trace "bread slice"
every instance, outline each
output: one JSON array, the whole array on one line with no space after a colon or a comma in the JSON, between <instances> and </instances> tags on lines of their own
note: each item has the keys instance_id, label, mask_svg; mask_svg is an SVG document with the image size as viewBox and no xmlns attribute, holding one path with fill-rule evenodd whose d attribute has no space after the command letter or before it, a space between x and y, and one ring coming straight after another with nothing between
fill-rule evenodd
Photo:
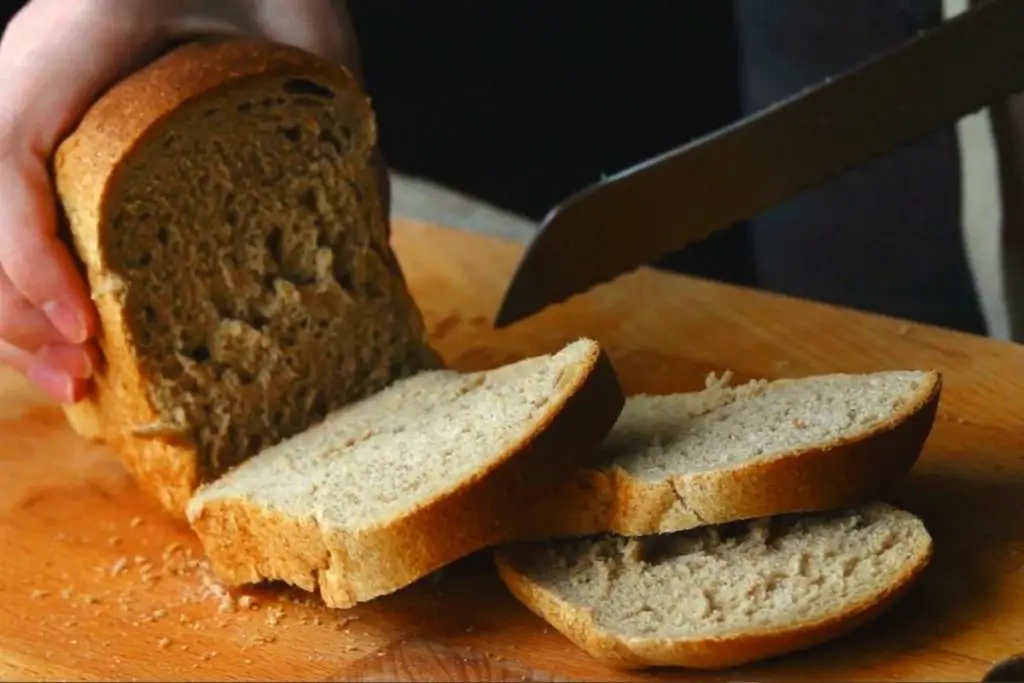
<instances>
[{"instance_id":1,"label":"bread slice","mask_svg":"<svg viewBox=\"0 0 1024 683\"><path fill-rule=\"evenodd\" d=\"M880 502L842 511L781 516L643 538L604 536L511 546L494 552L501 579L520 601L595 658L615 667L681 666L695 668L725 668L812 646L847 633L881 613L909 588L931 559L932 541L922 521L911 514Z\"/></svg>"},{"instance_id":2,"label":"bread slice","mask_svg":"<svg viewBox=\"0 0 1024 683\"><path fill-rule=\"evenodd\" d=\"M461 556L516 537L521 506L551 493L555 484L593 455L625 403L616 375L597 343L581 339L552 356L539 356L489 371L465 374L442 370L422 373L330 415L325 422L256 456L196 493L187 512L218 577L229 585L279 579L309 591L318 590L329 607L345 607L397 590Z\"/></svg>"},{"instance_id":3,"label":"bread slice","mask_svg":"<svg viewBox=\"0 0 1024 683\"><path fill-rule=\"evenodd\" d=\"M258 451L321 420L331 410L378 391L397 378L440 365L427 345L423 322L392 252L371 157L376 141L375 119L366 98L349 72L298 50L256 40L233 40L183 45L115 85L93 106L55 155L56 187L101 319L100 346L106 361L87 400L68 411L73 426L85 435L110 441L143 486L179 515L198 482L210 479Z\"/></svg>"},{"instance_id":4,"label":"bread slice","mask_svg":"<svg viewBox=\"0 0 1024 683\"><path fill-rule=\"evenodd\" d=\"M875 498L903 476L916 461L933 424L941 390L941 377L935 372L895 371L869 374L836 374L770 382L757 381L733 388L711 377L704 392L630 398L594 465L582 469L553 496L536 507L523 540L610 532L630 536L652 534L783 513L835 509Z\"/></svg>"}]
</instances>

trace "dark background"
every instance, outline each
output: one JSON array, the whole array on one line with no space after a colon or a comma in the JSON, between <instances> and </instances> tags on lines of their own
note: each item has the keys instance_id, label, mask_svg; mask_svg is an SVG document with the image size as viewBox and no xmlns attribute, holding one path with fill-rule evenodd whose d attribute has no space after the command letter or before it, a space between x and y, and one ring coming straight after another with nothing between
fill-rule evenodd
<instances>
[{"instance_id":1,"label":"dark background","mask_svg":"<svg viewBox=\"0 0 1024 683\"><path fill-rule=\"evenodd\" d=\"M431 179L539 221L557 202L601 177L679 145L736 119L740 112L736 46L731 2L720 0L650 0L616 3L560 0L410 2L406 0L349 2L362 50L365 78L379 119L382 147L392 168ZM664 261L674 269L745 284L754 284L745 226L741 225Z\"/></svg>"}]
</instances>

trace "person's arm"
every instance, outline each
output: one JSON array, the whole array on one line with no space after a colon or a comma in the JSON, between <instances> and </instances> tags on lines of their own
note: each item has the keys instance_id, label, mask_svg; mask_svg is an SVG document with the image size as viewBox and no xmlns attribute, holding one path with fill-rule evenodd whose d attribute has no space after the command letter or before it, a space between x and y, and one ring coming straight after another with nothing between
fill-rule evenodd
<instances>
[{"instance_id":1,"label":"person's arm","mask_svg":"<svg viewBox=\"0 0 1024 683\"><path fill-rule=\"evenodd\" d=\"M98 324L89 292L68 251L58 237L55 200L47 165L58 143L67 135L97 96L113 82L157 56L174 39L211 31L232 30L290 44L358 70L358 51L344 3L327 0L65 0L31 0L10 22L0 41L0 217L0 362L15 367L60 402L75 402L82 397L98 358L92 342Z\"/></svg>"}]
</instances>

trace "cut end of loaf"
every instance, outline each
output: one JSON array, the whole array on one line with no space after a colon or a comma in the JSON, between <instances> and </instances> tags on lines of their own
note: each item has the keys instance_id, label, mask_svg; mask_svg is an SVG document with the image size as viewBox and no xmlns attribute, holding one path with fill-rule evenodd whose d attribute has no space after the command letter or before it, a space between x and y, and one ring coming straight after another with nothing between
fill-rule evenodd
<instances>
[{"instance_id":1,"label":"cut end of loaf","mask_svg":"<svg viewBox=\"0 0 1024 683\"><path fill-rule=\"evenodd\" d=\"M178 482L172 498L188 497L195 482L209 479L264 448L317 423L331 410L378 391L396 379L439 365L391 249L372 157L376 136L373 114L364 95L348 74L298 50L248 40L180 48L128 79L99 104L61 152L59 179L77 245L82 252L103 326L101 343L109 365L97 383L104 419L120 432L118 440L137 474L171 468L165 461L193 456L192 478ZM80 196L72 171L100 155L84 138L110 136L111 121L100 118L124 114L138 134L105 179L99 206ZM152 119L141 124L137 114L152 104ZM219 74L196 92L188 92L211 73ZM182 98L172 105L162 101L177 92ZM189 444L185 447L152 447L156 444ZM175 488L173 481L161 481L159 488ZM118 101L123 111L107 111Z\"/></svg>"},{"instance_id":2,"label":"cut end of loaf","mask_svg":"<svg viewBox=\"0 0 1024 683\"><path fill-rule=\"evenodd\" d=\"M521 506L544 494L591 453L618 416L623 400L614 372L596 342L581 339L552 355L532 358L489 371L465 374L448 371L425 372L396 383L384 391L332 413L322 424L268 449L198 491L188 507L188 516L219 576L229 584L280 579L308 590L319 590L328 605L342 607L394 591L467 554L510 537Z\"/></svg>"},{"instance_id":3,"label":"cut end of loaf","mask_svg":"<svg viewBox=\"0 0 1024 683\"><path fill-rule=\"evenodd\" d=\"M515 546L495 551L502 580L524 604L598 659L620 667L675 666L719 669L807 647L843 634L881 611L919 575L931 557L932 541L922 522L911 514L880 502L830 513L782 516L639 539L605 536Z\"/></svg>"}]
</instances>

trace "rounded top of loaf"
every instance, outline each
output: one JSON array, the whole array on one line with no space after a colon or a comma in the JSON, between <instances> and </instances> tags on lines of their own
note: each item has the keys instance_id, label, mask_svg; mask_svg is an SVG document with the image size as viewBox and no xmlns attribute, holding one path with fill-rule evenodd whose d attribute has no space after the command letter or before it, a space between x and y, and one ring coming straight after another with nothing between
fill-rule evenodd
<instances>
[{"instance_id":1,"label":"rounded top of loaf","mask_svg":"<svg viewBox=\"0 0 1024 683\"><path fill-rule=\"evenodd\" d=\"M96 196L94 182L104 184L119 163L155 125L189 102L217 89L242 84L248 79L296 74L313 75L328 82L335 88L359 93L372 136L371 145L376 143L376 129L370 104L353 74L344 68L298 48L254 38L231 38L220 40L189 42L173 49L113 85L89 108L77 126L57 148L54 165L57 183L64 201L73 201L76 195L82 197Z\"/></svg>"}]
</instances>

